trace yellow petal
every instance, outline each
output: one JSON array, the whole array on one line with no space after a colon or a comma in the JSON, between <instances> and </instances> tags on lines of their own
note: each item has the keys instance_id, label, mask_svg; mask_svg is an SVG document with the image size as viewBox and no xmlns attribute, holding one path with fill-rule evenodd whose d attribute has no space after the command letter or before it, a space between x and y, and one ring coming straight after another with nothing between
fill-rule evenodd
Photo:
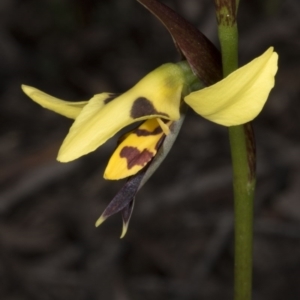
<instances>
[{"instance_id":1,"label":"yellow petal","mask_svg":"<svg viewBox=\"0 0 300 300\"><path fill-rule=\"evenodd\" d=\"M128 177L135 174L143 168L150 162L157 152L158 147L162 139L165 135L161 127L156 119L149 119L138 127L138 128L132 131L118 146L111 157L104 173L104 178L110 180L116 180ZM167 127L169 124L165 124Z\"/></svg>"},{"instance_id":2,"label":"yellow petal","mask_svg":"<svg viewBox=\"0 0 300 300\"><path fill-rule=\"evenodd\" d=\"M105 104L116 97L116 95L112 93L102 93L94 95L89 101L85 101L75 102L67 101L56 98L41 91L33 87L22 85L22 89L27 96L28 96L34 101L39 104L43 107L69 118L74 119L78 116L86 104L93 99L93 107L97 106L97 109L101 109Z\"/></svg>"},{"instance_id":3,"label":"yellow petal","mask_svg":"<svg viewBox=\"0 0 300 300\"><path fill-rule=\"evenodd\" d=\"M58 160L62 162L67 162L93 151L104 143L121 129L130 124L142 120L159 117L172 120L177 120L180 116L179 109L181 98L181 93L185 83L184 72L178 65L169 63L161 66L146 76L132 88L112 101L108 103L100 110L93 106L93 100L87 104L76 119L62 145L58 155Z\"/></svg>"},{"instance_id":4,"label":"yellow petal","mask_svg":"<svg viewBox=\"0 0 300 300\"><path fill-rule=\"evenodd\" d=\"M39 104L43 107L53 111L66 117L73 119L75 119L79 114L88 101L74 102L65 101L54 97L43 92L33 87L22 85L22 89L24 93L28 96L34 101Z\"/></svg>"},{"instance_id":5,"label":"yellow petal","mask_svg":"<svg viewBox=\"0 0 300 300\"><path fill-rule=\"evenodd\" d=\"M189 94L184 100L189 105L200 115L209 120L216 123L227 126L232 126L242 124L252 120L259 114L263 107L274 84L274 77L277 71L277 66L278 56L271 46L266 52L246 65L240 68L221 81L207 88Z\"/></svg>"}]
</instances>

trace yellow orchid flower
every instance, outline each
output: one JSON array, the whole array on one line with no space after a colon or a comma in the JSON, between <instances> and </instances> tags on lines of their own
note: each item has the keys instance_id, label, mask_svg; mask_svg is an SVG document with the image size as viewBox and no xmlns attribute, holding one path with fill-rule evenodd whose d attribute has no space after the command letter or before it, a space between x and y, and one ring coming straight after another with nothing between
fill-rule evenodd
<instances>
[{"instance_id":1,"label":"yellow orchid flower","mask_svg":"<svg viewBox=\"0 0 300 300\"><path fill-rule=\"evenodd\" d=\"M88 101L76 102L70 102L58 99L32 87L23 85L22 89L30 98L42 106L75 120L59 151L58 160L62 162L71 161L96 149L124 127L135 122L146 120L140 127L127 135L117 148L108 165L104 175L106 179L118 179L127 177L135 174L144 167L156 154L158 144L167 134L172 122L167 123L167 120L174 121L179 119L182 99L198 114L211 121L226 126L232 126L242 124L254 119L262 109L274 84L274 77L276 73L278 56L271 47L263 54L246 65L240 68L221 81L209 87L190 93L190 87L197 82L197 78L192 72L186 62L164 64L147 75L132 88L123 94L119 95L108 93L97 94Z\"/></svg>"},{"instance_id":2,"label":"yellow orchid flower","mask_svg":"<svg viewBox=\"0 0 300 300\"><path fill-rule=\"evenodd\" d=\"M128 177L127 182L110 203L97 221L97 227L110 216L118 212L122 213L123 223L122 238L126 233L133 208L136 193L147 180L160 164L172 146L180 129L185 114L181 115L181 106L183 101L191 107L196 113L213 122L226 126L232 126L242 124L254 119L262 109L274 84L274 77L277 71L277 65L278 55L270 47L265 53L212 86L192 92L201 85L185 61L177 64L165 64L147 75L132 88L123 94L103 93L95 95L88 101L72 102L61 100L51 96L35 88L23 85L22 89L32 100L44 107L64 116L75 120L59 151L58 160L62 162L68 162L95 150L125 126L140 121L145 121L136 128L122 137L116 149L111 157L104 173L104 178L114 180Z\"/></svg>"}]
</instances>

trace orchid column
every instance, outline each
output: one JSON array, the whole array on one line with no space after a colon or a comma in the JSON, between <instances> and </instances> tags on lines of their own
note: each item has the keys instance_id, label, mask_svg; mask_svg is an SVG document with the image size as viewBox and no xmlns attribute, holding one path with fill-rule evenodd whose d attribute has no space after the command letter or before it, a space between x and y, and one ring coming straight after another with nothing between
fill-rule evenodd
<instances>
[{"instance_id":1,"label":"orchid column","mask_svg":"<svg viewBox=\"0 0 300 300\"><path fill-rule=\"evenodd\" d=\"M253 129L250 123L245 123L247 124L229 127L229 133L233 171L234 204L235 216L235 253L234 276L234 300L250 300L252 292L252 259L253 237L253 203L255 190L256 176L256 163L255 142ZM223 76L225 77L238 68L238 42L237 13L239 0L215 0L218 25L218 30L221 47L223 70Z\"/></svg>"}]
</instances>

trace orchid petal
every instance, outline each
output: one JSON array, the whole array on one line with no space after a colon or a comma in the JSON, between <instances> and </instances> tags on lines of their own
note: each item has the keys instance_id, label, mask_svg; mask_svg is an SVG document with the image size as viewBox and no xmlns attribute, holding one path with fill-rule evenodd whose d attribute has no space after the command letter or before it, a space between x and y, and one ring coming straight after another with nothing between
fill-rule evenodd
<instances>
[{"instance_id":1,"label":"orchid petal","mask_svg":"<svg viewBox=\"0 0 300 300\"><path fill-rule=\"evenodd\" d=\"M198 114L211 121L226 126L232 126L242 124L252 120L259 114L263 107L274 84L274 77L277 71L277 64L278 56L271 46L266 52L246 65L240 68L221 81L209 87L192 93L184 98L185 102L193 108Z\"/></svg>"},{"instance_id":2,"label":"orchid petal","mask_svg":"<svg viewBox=\"0 0 300 300\"><path fill-rule=\"evenodd\" d=\"M73 119L75 119L79 114L88 101L74 102L65 101L54 97L39 90L35 88L30 86L22 85L22 89L24 93L34 101L39 104L43 107L53 111L66 117Z\"/></svg>"},{"instance_id":3,"label":"orchid petal","mask_svg":"<svg viewBox=\"0 0 300 300\"><path fill-rule=\"evenodd\" d=\"M59 99L43 92L42 91L30 86L22 85L22 89L24 93L28 96L34 101L39 104L43 107L69 118L74 119L78 116L84 107L89 101L72 102ZM101 93L94 96L91 100L93 99L94 105L97 105L97 108L100 109L105 105L105 101L111 98L113 94L109 93Z\"/></svg>"},{"instance_id":4,"label":"orchid petal","mask_svg":"<svg viewBox=\"0 0 300 300\"><path fill-rule=\"evenodd\" d=\"M149 119L142 124L136 129L134 130L125 137L118 146L111 157L104 173L104 178L110 180L116 180L128 177L135 174L148 164L156 154L160 144L165 135L157 120L158 119ZM169 128L167 124L163 124Z\"/></svg>"},{"instance_id":5,"label":"orchid petal","mask_svg":"<svg viewBox=\"0 0 300 300\"><path fill-rule=\"evenodd\" d=\"M176 120L180 118L179 108L181 99L181 95L185 82L185 76L182 68L175 64L170 63L161 66L149 74L128 91L107 104L100 109L95 109L94 104L92 100L85 106L73 124L60 149L57 159L62 162L67 162L93 151L104 143L124 127L135 122L156 117L172 120Z\"/></svg>"}]
</instances>

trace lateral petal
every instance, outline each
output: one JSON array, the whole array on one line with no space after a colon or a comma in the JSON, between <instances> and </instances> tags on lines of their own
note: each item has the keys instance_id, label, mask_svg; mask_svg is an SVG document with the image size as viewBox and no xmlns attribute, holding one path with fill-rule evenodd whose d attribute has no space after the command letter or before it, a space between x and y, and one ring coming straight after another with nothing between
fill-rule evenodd
<instances>
[{"instance_id":1,"label":"lateral petal","mask_svg":"<svg viewBox=\"0 0 300 300\"><path fill-rule=\"evenodd\" d=\"M43 92L42 91L30 86L22 85L22 89L25 94L30 97L33 101L37 103L43 107L69 118L74 119L78 116L84 107L88 102L92 100L94 108L96 105L97 109L101 109L105 104L115 98L117 94L109 93L102 93L94 95L89 101L84 101L74 102L62 100L58 98L52 96Z\"/></svg>"},{"instance_id":2,"label":"lateral petal","mask_svg":"<svg viewBox=\"0 0 300 300\"><path fill-rule=\"evenodd\" d=\"M24 85L21 86L21 87L24 93L34 101L43 107L53 111L66 117L73 119L75 119L79 114L88 101L74 102L65 101L52 96L43 92L42 91L30 86Z\"/></svg>"},{"instance_id":3,"label":"lateral petal","mask_svg":"<svg viewBox=\"0 0 300 300\"><path fill-rule=\"evenodd\" d=\"M124 127L132 123L143 120L157 117L172 120L177 120L180 116L179 109L182 91L185 81L184 74L181 68L175 64L170 63L161 66L146 76L133 87L125 93L116 98L100 109L94 108L92 100L85 106L73 124L60 149L57 159L62 162L67 162L93 151L104 143Z\"/></svg>"},{"instance_id":4,"label":"lateral petal","mask_svg":"<svg viewBox=\"0 0 300 300\"><path fill-rule=\"evenodd\" d=\"M259 114L263 107L274 84L274 77L277 71L277 66L278 56L276 52L273 52L273 47L270 47L266 52L249 63L232 73L224 79L209 87L192 93L184 98L185 102L194 109L196 113L213 122L226 126L232 126L242 124L252 120Z\"/></svg>"}]
</instances>

